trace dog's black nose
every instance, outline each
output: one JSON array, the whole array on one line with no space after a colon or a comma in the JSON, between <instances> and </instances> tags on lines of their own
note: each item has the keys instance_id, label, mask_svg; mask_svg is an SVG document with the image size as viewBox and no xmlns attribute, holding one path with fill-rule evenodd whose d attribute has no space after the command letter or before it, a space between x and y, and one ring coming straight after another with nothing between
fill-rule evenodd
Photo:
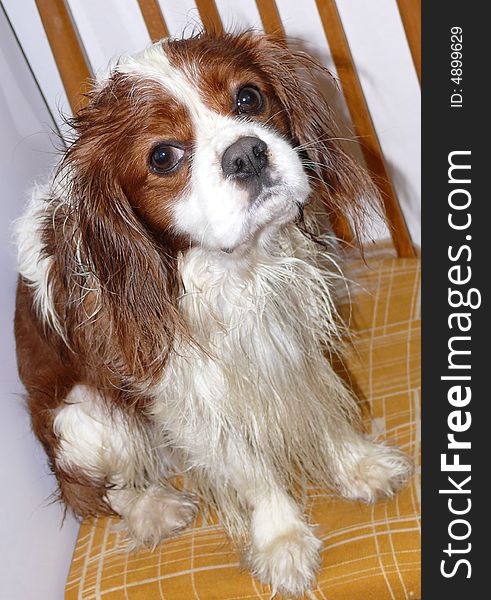
<instances>
[{"instance_id":1,"label":"dog's black nose","mask_svg":"<svg viewBox=\"0 0 491 600\"><path fill-rule=\"evenodd\" d=\"M221 163L223 172L225 177L243 180L254 179L260 178L268 164L267 150L268 148L266 143L257 137L248 136L240 138L226 149L223 154Z\"/></svg>"}]
</instances>

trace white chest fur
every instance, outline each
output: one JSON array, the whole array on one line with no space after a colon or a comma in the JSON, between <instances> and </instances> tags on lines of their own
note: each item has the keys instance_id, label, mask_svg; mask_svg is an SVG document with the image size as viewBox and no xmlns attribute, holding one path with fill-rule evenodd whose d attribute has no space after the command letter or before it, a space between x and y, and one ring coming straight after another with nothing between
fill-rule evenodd
<instances>
[{"instance_id":1,"label":"white chest fur","mask_svg":"<svg viewBox=\"0 0 491 600\"><path fill-rule=\"evenodd\" d=\"M195 468L233 452L251 452L276 471L280 479L290 481L299 468L314 480L326 482L328 470L325 457L329 455L327 432L355 411L350 395L334 372L325 354L340 341L330 287L331 274L325 264L332 259L292 226L274 240L239 259L222 253L211 253L200 248L191 250L182 261L180 270L184 288L180 301L180 309L197 344L177 346L161 382L154 390L154 414L171 444L183 451L188 467Z\"/></svg>"}]
</instances>

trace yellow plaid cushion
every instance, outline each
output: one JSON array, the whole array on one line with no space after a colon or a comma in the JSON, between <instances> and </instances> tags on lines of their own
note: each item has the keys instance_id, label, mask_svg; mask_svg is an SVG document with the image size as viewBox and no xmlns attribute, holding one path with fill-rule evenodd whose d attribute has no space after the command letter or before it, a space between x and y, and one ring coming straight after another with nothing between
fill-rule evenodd
<instances>
[{"instance_id":1,"label":"yellow plaid cushion","mask_svg":"<svg viewBox=\"0 0 491 600\"><path fill-rule=\"evenodd\" d=\"M200 515L194 526L175 539L165 541L154 551L125 552L123 532L117 530L117 519L89 519L82 524L66 586L66 599L143 600L237 600L270 598L270 590L253 579L239 563L239 558L218 524ZM349 372L358 393L365 404L368 429L402 448L419 465L420 436L419 421L420 380L419 261L415 259L384 259L368 264L355 264L350 273L359 283L351 324L355 332L353 348L348 359ZM322 490L310 490L307 504L310 522L319 524L316 532L323 540L322 564L316 588L306 597L322 600L399 600L420 598L420 504L419 477L417 471L411 484L395 498L370 505L339 499Z\"/></svg>"}]
</instances>

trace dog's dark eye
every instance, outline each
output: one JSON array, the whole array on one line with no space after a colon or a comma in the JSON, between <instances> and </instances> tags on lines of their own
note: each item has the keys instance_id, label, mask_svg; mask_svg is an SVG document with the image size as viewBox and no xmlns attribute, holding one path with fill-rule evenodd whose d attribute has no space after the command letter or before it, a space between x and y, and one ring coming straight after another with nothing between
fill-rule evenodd
<instances>
[{"instance_id":1,"label":"dog's dark eye","mask_svg":"<svg viewBox=\"0 0 491 600\"><path fill-rule=\"evenodd\" d=\"M160 144L152 150L149 161L151 170L158 174L164 174L169 173L177 169L181 162L184 154L184 149L180 148L180 147L168 144Z\"/></svg>"},{"instance_id":2,"label":"dog's dark eye","mask_svg":"<svg viewBox=\"0 0 491 600\"><path fill-rule=\"evenodd\" d=\"M237 94L236 103L239 114L257 113L262 108L263 102L262 96L258 89L252 86L243 86Z\"/></svg>"}]
</instances>

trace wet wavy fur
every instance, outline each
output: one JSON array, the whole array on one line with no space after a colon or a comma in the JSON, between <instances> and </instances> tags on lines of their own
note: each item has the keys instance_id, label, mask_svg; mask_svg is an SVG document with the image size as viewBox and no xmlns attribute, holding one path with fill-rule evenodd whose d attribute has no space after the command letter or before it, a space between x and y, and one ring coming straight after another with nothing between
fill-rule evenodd
<instances>
[{"instance_id":1,"label":"wet wavy fur","mask_svg":"<svg viewBox=\"0 0 491 600\"><path fill-rule=\"evenodd\" d=\"M243 280L237 273L224 280L220 277L203 293L193 287L192 274L210 268L198 251L187 256L181 269L187 287L180 299L180 311L192 320L192 328L197 334L197 344L188 347L178 344L178 352L170 359L161 389L164 402L155 405L156 414L162 422L170 420L182 421L182 426L174 429L187 433L187 423L197 421L210 440L214 453L208 460L220 464L227 455L227 437L232 431L238 446L252 456L265 473L274 473L278 483L297 497L307 483L337 489L337 481L331 475L337 471L336 464L343 459L343 447L337 444L337 439L348 431L347 423L359 427L359 412L355 399L334 370L329 358L343 349L343 327L336 310L333 298L333 287L340 274L326 239L326 246L309 240L296 226L290 226L267 248L254 255L254 265ZM203 497L213 504L231 533L241 535L246 532L248 511L225 480L213 478L221 469L200 469L199 463L185 462L185 467L192 470L193 480ZM179 435L168 440L172 447L181 448L186 443Z\"/></svg>"},{"instance_id":2,"label":"wet wavy fur","mask_svg":"<svg viewBox=\"0 0 491 600\"><path fill-rule=\"evenodd\" d=\"M160 42L135 58L122 59L92 93L90 102L73 121L74 137L52 182L36 189L17 230L20 275L15 325L19 371L27 390L33 428L48 454L64 502L79 516L120 513L135 543L153 547L166 535L173 535L195 516L191 496L182 496L168 483L174 474L188 474L197 492L217 510L230 535L249 542L254 574L277 589L299 594L311 585L318 562L318 542L292 498L299 499L306 484L326 486L348 497L372 501L379 492L391 494L409 477L408 461L396 450L371 442L359 433L359 413L354 397L333 369L331 357L342 349L343 327L336 312L333 289L344 279L335 260L336 241L314 211L350 220L357 232L363 224L368 203L377 196L369 177L339 148L330 111L314 79L328 72L307 54L291 50L274 38L249 32L238 35L201 34L192 39ZM251 229L243 245L232 251L228 245L211 248L202 242L207 230L199 217L190 225L172 210L194 193L195 173L207 180L210 168L195 167L210 156L225 150L217 133L264 136L278 164L289 165L280 175L282 185L296 185L303 198L278 195L247 215L249 225L262 218L282 218L274 202L288 212L298 208L297 220L269 228L264 236ZM240 80L244 72L267 92L272 113L252 120L231 115L223 81ZM163 128L175 139L193 140L192 160L167 178L150 173L146 158ZM245 190L232 187L220 171L213 196L198 197L212 207L216 196L238 204ZM223 215L211 211L210 228ZM279 543L288 526L289 544ZM197 77L201 84L199 96L193 86ZM166 85L173 79L173 96Z\"/></svg>"}]
</instances>

